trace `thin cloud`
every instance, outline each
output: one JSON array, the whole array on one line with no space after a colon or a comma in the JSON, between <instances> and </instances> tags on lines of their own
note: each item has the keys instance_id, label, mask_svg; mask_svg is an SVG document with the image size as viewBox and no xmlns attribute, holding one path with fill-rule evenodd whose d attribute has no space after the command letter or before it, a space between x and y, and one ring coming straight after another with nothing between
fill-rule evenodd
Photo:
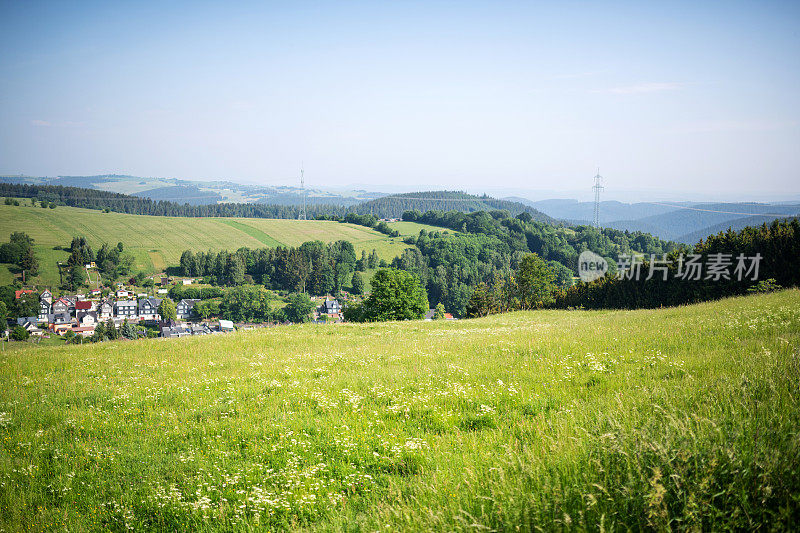
<instances>
[{"instance_id":1,"label":"thin cloud","mask_svg":"<svg viewBox=\"0 0 800 533\"><path fill-rule=\"evenodd\" d=\"M35 126L39 126L48 127L52 124L48 121L35 119L31 121L31 124Z\"/></svg>"},{"instance_id":2,"label":"thin cloud","mask_svg":"<svg viewBox=\"0 0 800 533\"><path fill-rule=\"evenodd\" d=\"M678 90L682 89L685 85L684 83L674 82L656 82L654 83L641 83L629 86L615 87L595 92L603 92L620 95L628 95L654 93L661 92Z\"/></svg>"}]
</instances>

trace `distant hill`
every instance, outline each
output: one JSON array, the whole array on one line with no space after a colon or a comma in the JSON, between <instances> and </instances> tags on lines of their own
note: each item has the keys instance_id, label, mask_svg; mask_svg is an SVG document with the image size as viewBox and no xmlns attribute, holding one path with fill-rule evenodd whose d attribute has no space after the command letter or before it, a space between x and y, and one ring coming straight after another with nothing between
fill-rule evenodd
<instances>
[{"instance_id":1,"label":"distant hill","mask_svg":"<svg viewBox=\"0 0 800 533\"><path fill-rule=\"evenodd\" d=\"M633 231L646 231L665 239L692 244L696 243L699 239L718 232L720 228L726 229L730 226L740 229L748 225L757 225L787 216L793 216L800 213L800 205L781 205L750 203L719 203L715 204L696 204L657 215L634 220L617 220L604 225L612 228ZM745 219L752 219L750 224Z\"/></svg>"},{"instance_id":2,"label":"distant hill","mask_svg":"<svg viewBox=\"0 0 800 533\"><path fill-rule=\"evenodd\" d=\"M704 228L700 230L683 235L677 238L676 241L691 244L695 244L701 240L704 240L710 236L715 235L721 232L725 232L729 229L739 231L748 226L753 227L760 226L766 223L767 225L772 224L773 221L782 219L774 217L754 216L731 220Z\"/></svg>"},{"instance_id":3,"label":"distant hill","mask_svg":"<svg viewBox=\"0 0 800 533\"><path fill-rule=\"evenodd\" d=\"M469 194L462 191L427 191L392 195L361 203L354 206L349 210L362 214L371 214L383 218L400 218L404 212L410 210L417 210L421 212L432 211L459 211L467 213L479 211L506 210L515 216L523 212L529 213L534 220L557 225L560 221L528 205L518 202L494 198L487 196L478 196Z\"/></svg>"},{"instance_id":4,"label":"distant hill","mask_svg":"<svg viewBox=\"0 0 800 533\"><path fill-rule=\"evenodd\" d=\"M202 190L194 186L190 186L176 185L151 189L133 194L133 196L148 198L155 200L163 200L181 203L188 203L192 205L202 205L218 203L223 200L222 196L217 192L206 190Z\"/></svg>"},{"instance_id":5,"label":"distant hill","mask_svg":"<svg viewBox=\"0 0 800 533\"><path fill-rule=\"evenodd\" d=\"M237 183L229 180L209 181L195 181L172 178L154 178L115 174L106 175L42 177L22 176L0 176L0 182L37 185L46 185L76 187L102 190L158 200L166 200L195 205L207 205L213 203L255 203L292 206L301 205L303 201L303 188L290 186L274 186ZM334 191L310 188L305 191L308 205L323 205L348 206L383 196L380 192L360 190L348 191Z\"/></svg>"},{"instance_id":6,"label":"distant hill","mask_svg":"<svg viewBox=\"0 0 800 533\"><path fill-rule=\"evenodd\" d=\"M749 225L759 225L765 222L770 223L777 218L800 215L800 203L743 203L643 202L630 204L616 201L605 201L600 203L600 222L603 226L621 230L645 232L664 239L693 245L700 240L731 227L737 230ZM532 201L522 198L506 198L532 207L550 216L574 224L586 224L593 220L594 202L582 202L572 199L555 199Z\"/></svg>"},{"instance_id":7,"label":"distant hill","mask_svg":"<svg viewBox=\"0 0 800 533\"><path fill-rule=\"evenodd\" d=\"M594 217L594 202L582 202L572 199L552 199L533 201L518 197L509 197L504 200L514 201L528 205L552 217L580 224L590 223ZM625 203L617 201L602 201L600 205L600 223L605 224L609 222L620 220L633 220L665 213L674 210L675 208L652 203Z\"/></svg>"}]
</instances>

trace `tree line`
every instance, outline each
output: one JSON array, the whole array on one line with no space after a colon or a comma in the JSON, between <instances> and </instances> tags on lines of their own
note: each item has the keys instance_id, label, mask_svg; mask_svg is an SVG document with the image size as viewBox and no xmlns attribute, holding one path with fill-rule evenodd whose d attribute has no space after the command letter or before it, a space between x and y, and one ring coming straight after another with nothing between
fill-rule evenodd
<instances>
[{"instance_id":1,"label":"tree line","mask_svg":"<svg viewBox=\"0 0 800 533\"><path fill-rule=\"evenodd\" d=\"M99 210L105 210L122 213L161 216L200 217L233 217L297 219L302 211L302 206L234 203L219 203L200 205L181 204L176 202L162 200L156 201L151 199L94 189L60 186L4 183L0 184L0 196L23 198L34 198L48 205L61 205ZM347 212L347 208L339 205L318 204L308 206L307 211L309 217L326 216L344 216Z\"/></svg>"},{"instance_id":2,"label":"tree line","mask_svg":"<svg viewBox=\"0 0 800 533\"><path fill-rule=\"evenodd\" d=\"M651 257L646 257L638 267L641 273L640 277L607 275L590 283L582 283L558 293L553 306L561 308L580 307L589 309L610 308L649 308L680 305L744 294L749 291L770 290L779 287L792 287L800 285L800 269L797 262L800 257L800 223L797 218L789 220L776 220L772 224L745 228L738 232L730 230L709 237L688 251L674 251L656 260L664 264L658 274L646 279L651 269ZM698 256L694 262L701 265L718 264L722 261L729 267L723 276L701 271L700 276L688 275L688 254ZM753 258L759 255L757 280L753 279L754 271L747 272L745 276L736 275L737 257ZM744 264L749 270L752 265L751 261Z\"/></svg>"},{"instance_id":3,"label":"tree line","mask_svg":"<svg viewBox=\"0 0 800 533\"><path fill-rule=\"evenodd\" d=\"M309 241L297 247L286 247L251 249L243 247L234 252L223 251L195 252L188 250L183 252L180 259L180 271L183 276L205 277L214 284L234 286L257 283L271 289L307 293L314 295L334 294L352 285L354 272L379 267L381 263L375 250L368 254L362 250L361 258L357 258L352 242L340 240L329 244L318 241Z\"/></svg>"}]
</instances>

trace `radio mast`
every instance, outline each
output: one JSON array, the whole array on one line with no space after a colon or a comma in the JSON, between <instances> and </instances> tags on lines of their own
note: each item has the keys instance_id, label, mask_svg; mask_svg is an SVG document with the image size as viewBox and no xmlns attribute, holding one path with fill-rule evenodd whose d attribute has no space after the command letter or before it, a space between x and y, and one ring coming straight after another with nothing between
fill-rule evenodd
<instances>
[{"instance_id":1,"label":"radio mast","mask_svg":"<svg viewBox=\"0 0 800 533\"><path fill-rule=\"evenodd\" d=\"M600 197L600 192L604 188L601 184L601 180L602 178L599 173L599 167L598 167L596 176L594 177L595 183L592 188L595 192L594 209L594 218L593 223L594 227L598 228L600 226L599 221Z\"/></svg>"}]
</instances>

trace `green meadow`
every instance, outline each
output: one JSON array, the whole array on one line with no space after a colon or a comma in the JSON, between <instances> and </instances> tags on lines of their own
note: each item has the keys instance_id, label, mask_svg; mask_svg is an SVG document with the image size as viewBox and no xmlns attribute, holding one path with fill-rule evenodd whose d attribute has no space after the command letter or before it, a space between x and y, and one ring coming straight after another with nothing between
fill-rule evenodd
<instances>
[{"instance_id":1,"label":"green meadow","mask_svg":"<svg viewBox=\"0 0 800 533\"><path fill-rule=\"evenodd\" d=\"M24 231L35 239L35 252L40 262L40 275L33 281L43 285L56 286L59 281L57 262L67 260L68 252L53 249L58 246L68 247L73 237L84 236L97 250L104 242L113 245L121 241L135 258L135 270L147 272L161 271L168 266L177 266L183 250L206 251L236 250L241 247L257 248L281 246L297 246L307 241L316 240L331 242L344 239L352 242L357 253L376 251L380 258L390 261L406 247L401 238L393 238L366 227L329 221L309 221L236 218L195 218L134 215L60 206L53 210L30 206L27 199L21 201L29 205L16 206L0 205L0 226L4 231L0 239L7 240L11 231ZM10 284L15 276L6 265L0 265L0 284ZM411 224L419 229L404 226L404 230L416 233L425 226L412 223L401 223L406 225Z\"/></svg>"},{"instance_id":2,"label":"green meadow","mask_svg":"<svg viewBox=\"0 0 800 533\"><path fill-rule=\"evenodd\" d=\"M56 347L18 345L0 355L0 528L4 530L156 530L241 531L285 529L371 531L687 530L792 530L800 523L800 291L786 291L661 310L519 312L472 320L281 327L216 336Z\"/></svg>"}]
</instances>

